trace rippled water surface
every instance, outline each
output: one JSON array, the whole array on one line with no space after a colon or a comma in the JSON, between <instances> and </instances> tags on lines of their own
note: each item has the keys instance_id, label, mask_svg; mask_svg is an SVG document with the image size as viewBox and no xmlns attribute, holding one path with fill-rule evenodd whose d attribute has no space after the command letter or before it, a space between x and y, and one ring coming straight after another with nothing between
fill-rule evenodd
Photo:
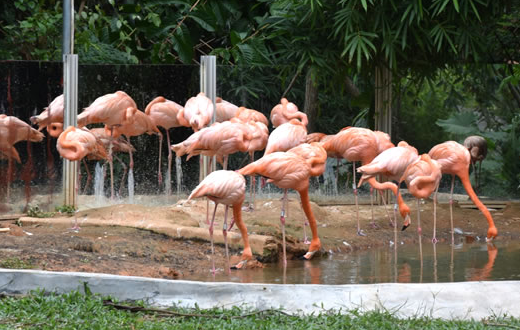
<instances>
[{"instance_id":1,"label":"rippled water surface","mask_svg":"<svg viewBox=\"0 0 520 330\"><path fill-rule=\"evenodd\" d=\"M220 269L214 277L209 271L207 277L186 278L190 280L213 281L225 281L247 283L310 284L360 284L394 282L408 283L455 282L468 281L501 280L520 280L520 242L497 242L493 244L488 244L483 242L463 243L457 245L424 243L416 245L401 245L395 250L393 246L353 252L348 254L335 254L311 261L289 260L286 270L281 264L268 264L262 269L240 270L233 270L228 273Z\"/></svg>"}]
</instances>

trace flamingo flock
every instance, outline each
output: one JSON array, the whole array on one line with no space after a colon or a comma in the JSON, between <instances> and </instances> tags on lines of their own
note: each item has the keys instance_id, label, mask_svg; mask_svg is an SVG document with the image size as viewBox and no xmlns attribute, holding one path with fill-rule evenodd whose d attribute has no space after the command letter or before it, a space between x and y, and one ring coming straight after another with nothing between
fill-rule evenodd
<instances>
[{"instance_id":1,"label":"flamingo flock","mask_svg":"<svg viewBox=\"0 0 520 330\"><path fill-rule=\"evenodd\" d=\"M130 153L130 171L132 171L134 149L129 138L147 133L158 135L162 142L163 134L159 128L164 129L170 146L169 129L183 126L192 128L193 132L187 139L170 147L168 151L168 171L165 184L169 195L171 163L173 152L178 156L213 155L224 169L210 174L194 189L189 198L207 197L216 203L209 229L212 238L217 204L225 205L224 235L235 222L241 233L245 247L240 263L234 268L241 268L253 257L248 243L247 230L241 216L242 208L245 199L246 183L244 176L251 176L249 208L243 208L248 211L254 211L254 175L259 175L283 190L280 220L283 243L283 260L286 265L285 226L287 218L287 195L289 189L297 191L312 235L308 250L301 258L310 260L321 248L316 218L310 206L309 195L309 178L323 174L327 157L346 160L353 163L354 193L356 204L357 234L364 236L359 219L357 188L367 181L371 187L371 201L373 188L378 191L389 189L394 193L398 210L403 219L403 230L411 224L410 209L403 200L399 187L402 182L406 184L410 193L418 199L436 195L442 174L457 175L472 200L483 214L488 223L487 239L493 239L498 233L491 215L475 194L469 180L469 166L484 158L477 153L486 149L480 140L474 137L462 145L454 141L449 141L433 147L428 154L419 155L416 148L403 141L394 146L387 133L356 127L345 127L336 134L307 133L307 115L299 111L296 105L284 98L272 108L270 115L273 131L269 134L268 119L262 112L235 105L218 97L215 106L202 92L188 100L184 107L161 96L155 98L141 111L134 100L122 90L98 98L78 115L78 127L63 127L63 95L58 96L40 115L31 117L31 122L39 127L37 131L15 117L0 115L0 156L20 162L20 158L13 145L20 140L39 142L44 138L41 130L46 129L52 137L58 137L57 149L62 157L71 160L100 159L109 162L111 175L111 197L114 198L113 169L112 161L115 151ZM228 171L228 156L238 152L249 153L250 163L234 171ZM232 225L227 226L228 207L233 207ZM158 183L162 186L161 161L159 157ZM265 150L262 157L255 161L254 152ZM92 124L104 124L103 128L86 128ZM388 181L378 182L380 174ZM356 173L362 174L357 184ZM355 162L362 162L356 170ZM397 228L397 218L392 224Z\"/></svg>"}]
</instances>

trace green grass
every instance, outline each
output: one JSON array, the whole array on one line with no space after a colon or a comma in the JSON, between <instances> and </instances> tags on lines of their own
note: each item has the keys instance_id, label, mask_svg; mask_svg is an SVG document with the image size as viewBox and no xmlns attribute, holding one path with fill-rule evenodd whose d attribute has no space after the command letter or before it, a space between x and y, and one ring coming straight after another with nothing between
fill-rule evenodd
<instances>
[{"instance_id":1,"label":"green grass","mask_svg":"<svg viewBox=\"0 0 520 330\"><path fill-rule=\"evenodd\" d=\"M31 262L22 260L18 258L14 257L12 258L7 258L3 260L0 260L0 268L13 269L30 269L34 268L34 266Z\"/></svg>"},{"instance_id":2,"label":"green grass","mask_svg":"<svg viewBox=\"0 0 520 330\"><path fill-rule=\"evenodd\" d=\"M398 319L388 312L374 312L360 313L356 310L345 313L330 312L324 311L319 314L304 316L294 316L286 314L282 310L254 311L237 307L225 310L218 308L206 310L200 309L173 308L165 310L147 308L142 302L134 303L126 310L119 309L130 304L121 304L101 296L76 292L60 295L36 291L24 297L0 296L0 329L307 329L452 329L520 329L520 319L499 316L485 321L449 321L427 318Z\"/></svg>"}]
</instances>

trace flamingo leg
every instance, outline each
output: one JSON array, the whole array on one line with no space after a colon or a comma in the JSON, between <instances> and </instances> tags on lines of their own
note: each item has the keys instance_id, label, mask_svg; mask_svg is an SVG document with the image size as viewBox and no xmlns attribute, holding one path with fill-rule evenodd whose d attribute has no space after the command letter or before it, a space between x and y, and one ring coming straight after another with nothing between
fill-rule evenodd
<instances>
[{"instance_id":1,"label":"flamingo leg","mask_svg":"<svg viewBox=\"0 0 520 330\"><path fill-rule=\"evenodd\" d=\"M171 171L173 155L171 148L168 148L168 171L166 175L166 185L165 189L167 196L171 196ZM169 131L167 128L166 132L167 140L167 144L169 147L170 143L170 138Z\"/></svg>"},{"instance_id":2,"label":"flamingo leg","mask_svg":"<svg viewBox=\"0 0 520 330\"><path fill-rule=\"evenodd\" d=\"M250 211L254 210L255 206L255 195L254 197L255 191L255 175L253 174L249 177L251 177L250 190L250 196L249 209ZM251 163L254 162L254 151L251 151L250 153Z\"/></svg>"},{"instance_id":3,"label":"flamingo leg","mask_svg":"<svg viewBox=\"0 0 520 330\"><path fill-rule=\"evenodd\" d=\"M223 170L227 170L228 160L228 155L225 155L224 157Z\"/></svg>"},{"instance_id":4,"label":"flamingo leg","mask_svg":"<svg viewBox=\"0 0 520 330\"><path fill-rule=\"evenodd\" d=\"M306 216L308 220L312 235L311 243L308 252L302 258L308 260L313 257L316 252L318 252L321 247L321 243L318 234L317 227L317 223L313 213L310 205L310 201L308 192L308 188L299 191L301 202L302 207Z\"/></svg>"},{"instance_id":5,"label":"flamingo leg","mask_svg":"<svg viewBox=\"0 0 520 330\"><path fill-rule=\"evenodd\" d=\"M225 246L225 251L227 263L227 268L229 272L230 267L229 258L227 235L228 230L227 225L227 218L229 206L227 204L225 207L225 211L223 227L223 234Z\"/></svg>"},{"instance_id":6,"label":"flamingo leg","mask_svg":"<svg viewBox=\"0 0 520 330\"><path fill-rule=\"evenodd\" d=\"M124 187L125 178L128 171L128 167L126 165L122 160L122 159L115 155L113 155L114 158L120 162L123 168L123 174L121 180L119 191L119 196L122 196L122 191Z\"/></svg>"},{"instance_id":7,"label":"flamingo leg","mask_svg":"<svg viewBox=\"0 0 520 330\"><path fill-rule=\"evenodd\" d=\"M161 133L159 136L159 146L158 165L158 183L160 187L162 184L162 179L161 164L162 152L163 136ZM168 149L171 150L171 148ZM168 144L169 146L169 143Z\"/></svg>"},{"instance_id":8,"label":"flamingo leg","mask_svg":"<svg viewBox=\"0 0 520 330\"><path fill-rule=\"evenodd\" d=\"M218 204L219 203L215 203L215 206L211 222L210 223L209 230L211 246L212 259L211 257L212 263L212 270L211 270L213 275L216 273L214 257L215 252L214 251L214 237L213 239L214 224L215 216Z\"/></svg>"},{"instance_id":9,"label":"flamingo leg","mask_svg":"<svg viewBox=\"0 0 520 330\"><path fill-rule=\"evenodd\" d=\"M79 231L81 229L78 224L77 217L77 213L78 212L74 211L74 226L70 229L74 231ZM80 168L79 164L77 164L77 166L78 176L79 178ZM79 189L79 184L77 184L75 185L76 193L77 193Z\"/></svg>"},{"instance_id":10,"label":"flamingo leg","mask_svg":"<svg viewBox=\"0 0 520 330\"><path fill-rule=\"evenodd\" d=\"M242 254L241 261L236 265L231 268L233 269L240 269L244 267L248 261L252 259L253 257L251 249L248 238L247 229L241 217L241 204L237 204L233 206L233 219L236 219L236 223L241 233L244 245L244 249Z\"/></svg>"},{"instance_id":11,"label":"flamingo leg","mask_svg":"<svg viewBox=\"0 0 520 330\"><path fill-rule=\"evenodd\" d=\"M451 185L449 202L450 208L450 223L452 235L452 244L454 243L454 239L453 234L454 236L453 230L454 232L453 221L453 195L454 185L455 175L452 175L452 180Z\"/></svg>"},{"instance_id":12,"label":"flamingo leg","mask_svg":"<svg viewBox=\"0 0 520 330\"><path fill-rule=\"evenodd\" d=\"M283 257L283 264L285 268L287 265L286 252L286 248L285 227L285 223L286 219L285 216L286 215L285 210L287 198L287 189L284 189L284 195L282 201L282 206L280 218L282 233L282 237Z\"/></svg>"},{"instance_id":13,"label":"flamingo leg","mask_svg":"<svg viewBox=\"0 0 520 330\"><path fill-rule=\"evenodd\" d=\"M360 228L359 210L358 197L358 191L356 183L356 177L355 162L353 162L353 190L355 198L356 209L357 229L357 234L360 236L366 236L366 234L364 234Z\"/></svg>"},{"instance_id":14,"label":"flamingo leg","mask_svg":"<svg viewBox=\"0 0 520 330\"><path fill-rule=\"evenodd\" d=\"M434 215L433 213L434 229L434 236L433 240L434 239L436 243L437 242L436 233L436 220L437 222L436 213L437 195L436 191L434 194L433 201L433 207ZM452 237L452 244L453 242L453 226L451 227Z\"/></svg>"},{"instance_id":15,"label":"flamingo leg","mask_svg":"<svg viewBox=\"0 0 520 330\"><path fill-rule=\"evenodd\" d=\"M91 182L92 177L88 167L88 165L85 159L83 157L82 162L85 168L87 175L86 183L83 189L82 194L86 194L87 191ZM79 171L78 178L78 182L81 183L81 171Z\"/></svg>"},{"instance_id":16,"label":"flamingo leg","mask_svg":"<svg viewBox=\"0 0 520 330\"><path fill-rule=\"evenodd\" d=\"M336 158L337 164L335 174L335 185L334 189L336 194L338 194L338 189L339 175L340 159L338 158Z\"/></svg>"},{"instance_id":17,"label":"flamingo leg","mask_svg":"<svg viewBox=\"0 0 520 330\"><path fill-rule=\"evenodd\" d=\"M114 190L113 171L113 161L112 157L113 153L113 132L114 126L111 126L110 129L111 130L109 142L109 157L108 155L109 161L111 186L111 200L114 200Z\"/></svg>"},{"instance_id":18,"label":"flamingo leg","mask_svg":"<svg viewBox=\"0 0 520 330\"><path fill-rule=\"evenodd\" d=\"M418 198L416 198L417 204L417 218L418 224L417 231L420 239L422 232L422 231L420 219L420 202Z\"/></svg>"}]
</instances>

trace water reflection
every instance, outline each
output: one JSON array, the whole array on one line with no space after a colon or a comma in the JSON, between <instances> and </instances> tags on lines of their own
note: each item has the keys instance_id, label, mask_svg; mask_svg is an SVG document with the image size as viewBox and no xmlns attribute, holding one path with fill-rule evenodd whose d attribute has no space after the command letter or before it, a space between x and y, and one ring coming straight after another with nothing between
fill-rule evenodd
<instances>
[{"instance_id":1,"label":"water reflection","mask_svg":"<svg viewBox=\"0 0 520 330\"><path fill-rule=\"evenodd\" d=\"M190 280L213 281L227 281L245 283L306 284L365 284L390 282L411 283L454 282L496 280L520 280L520 265L517 261L520 256L520 242L497 242L493 244L476 242L456 245L444 244L422 244L422 256L419 245L401 245L396 260L394 246L366 251L358 251L347 254L336 254L325 258L307 261L289 260L286 269L281 264L266 264L264 269L249 269L238 271L232 271L229 275L222 271L213 276L208 272L207 276L186 277Z\"/></svg>"}]
</instances>

